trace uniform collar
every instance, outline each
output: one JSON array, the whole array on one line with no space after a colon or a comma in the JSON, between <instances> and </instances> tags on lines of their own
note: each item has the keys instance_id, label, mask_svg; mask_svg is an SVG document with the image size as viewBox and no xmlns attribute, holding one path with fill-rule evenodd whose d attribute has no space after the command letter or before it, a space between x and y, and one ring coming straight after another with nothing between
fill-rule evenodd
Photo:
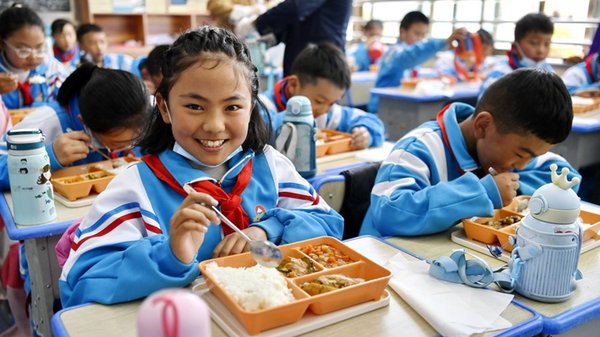
<instances>
[{"instance_id":1,"label":"uniform collar","mask_svg":"<svg viewBox=\"0 0 600 337\"><path fill-rule=\"evenodd\" d=\"M466 119L474 113L475 109L469 105L462 103L453 103L444 111L442 122L449 142L450 150L461 169L465 172L472 171L478 168L479 164L475 161L469 153L465 140L459 125L459 121Z\"/></svg>"},{"instance_id":2,"label":"uniform collar","mask_svg":"<svg viewBox=\"0 0 600 337\"><path fill-rule=\"evenodd\" d=\"M181 186L193 180L206 179L212 180L211 177L201 170L192 167L188 160L179 154L171 150L165 150L158 155L162 163ZM237 154L226 163L228 165L228 169L224 176L224 180L221 182L224 188L234 184L237 176L248 161L254 157L254 150L246 150Z\"/></svg>"}]
</instances>

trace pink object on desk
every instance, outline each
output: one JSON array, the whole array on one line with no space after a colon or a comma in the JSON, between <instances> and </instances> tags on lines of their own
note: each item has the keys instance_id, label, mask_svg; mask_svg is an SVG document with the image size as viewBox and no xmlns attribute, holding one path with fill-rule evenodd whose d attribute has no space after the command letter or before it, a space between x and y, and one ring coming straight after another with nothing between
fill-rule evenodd
<instances>
[{"instance_id":1,"label":"pink object on desk","mask_svg":"<svg viewBox=\"0 0 600 337\"><path fill-rule=\"evenodd\" d=\"M198 296L184 289L166 289L157 292L149 296L142 304L138 312L137 320L138 336L142 337L183 337L187 336L206 337L211 337L211 326L209 310L207 304Z\"/></svg>"}]
</instances>

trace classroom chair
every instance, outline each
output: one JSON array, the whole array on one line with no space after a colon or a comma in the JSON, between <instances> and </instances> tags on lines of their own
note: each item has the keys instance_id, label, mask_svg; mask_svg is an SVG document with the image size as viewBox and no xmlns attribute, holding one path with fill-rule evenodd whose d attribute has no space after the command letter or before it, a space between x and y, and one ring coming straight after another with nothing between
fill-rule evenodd
<instances>
[{"instance_id":1,"label":"classroom chair","mask_svg":"<svg viewBox=\"0 0 600 337\"><path fill-rule=\"evenodd\" d=\"M321 197L325 199L328 204L342 215L344 219L344 229L343 240L358 236L363 219L370 204L370 194L381 162L374 162L343 171L339 174L322 176L314 180L312 184Z\"/></svg>"}]
</instances>

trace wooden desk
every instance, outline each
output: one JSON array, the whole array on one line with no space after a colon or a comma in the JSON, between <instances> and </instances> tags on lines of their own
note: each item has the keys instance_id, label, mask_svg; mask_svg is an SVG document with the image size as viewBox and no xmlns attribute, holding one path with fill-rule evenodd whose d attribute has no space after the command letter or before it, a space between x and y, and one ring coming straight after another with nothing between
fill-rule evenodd
<instances>
[{"instance_id":1,"label":"wooden desk","mask_svg":"<svg viewBox=\"0 0 600 337\"><path fill-rule=\"evenodd\" d=\"M409 90L398 88L375 88L371 90L371 95L375 95L379 96L378 110L378 115L386 127L386 139L392 141L396 141L409 131L429 120L435 119L436 115L446 103L453 101L463 101L470 102L476 99L479 93L480 83L466 83L458 83L446 94L422 95L418 94L413 90Z\"/></svg>"},{"instance_id":2,"label":"wooden desk","mask_svg":"<svg viewBox=\"0 0 600 337\"><path fill-rule=\"evenodd\" d=\"M547 334L562 334L589 321L588 326L580 326L587 331L599 331L600 323L600 288L597 283L600 276L600 249L593 249L581 255L579 263L579 268L583 274L583 279L577 281L577 290L567 301L560 303L545 303L534 301L517 294L514 295L518 301L528 306L543 316L544 325L543 332ZM453 231L462 230L462 225L457 225L449 230L435 235L418 237L400 237L386 238L386 241L412 252L426 259L435 259L442 255L449 256L453 249L466 248L451 241L450 236ZM494 268L504 266L504 262L483 254L470 250L468 251L484 259ZM588 204L596 212L600 211L600 206ZM591 329L589 324L596 327Z\"/></svg>"},{"instance_id":3,"label":"wooden desk","mask_svg":"<svg viewBox=\"0 0 600 337\"><path fill-rule=\"evenodd\" d=\"M575 169L594 164L600 163L600 152L597 148L600 143L600 108L597 112L587 113L574 116L571 132L565 141L557 145L552 151L562 155Z\"/></svg>"},{"instance_id":4,"label":"wooden desk","mask_svg":"<svg viewBox=\"0 0 600 337\"><path fill-rule=\"evenodd\" d=\"M308 333L305 336L432 336L438 335L430 325L398 296L395 292L388 288L391 294L390 305ZM54 315L52 321L54 336L59 337L96 337L104 337L117 336L121 337L136 336L136 319L137 311L141 301L109 306L94 304L90 304L63 310ZM541 331L541 323L539 316L518 305L511 304L505 311L502 316L514 324L514 328L504 331L505 335L524 336L531 336ZM403 252L373 237L360 237L346 242L349 246L381 264L396 254ZM211 326L213 337L226 336L225 332L213 321ZM415 258L404 253L409 260Z\"/></svg>"},{"instance_id":5,"label":"wooden desk","mask_svg":"<svg viewBox=\"0 0 600 337\"><path fill-rule=\"evenodd\" d=\"M351 75L351 87L346 92L339 102L340 105L356 107L363 107L367 105L370 99L370 94L371 90L374 86L377 76L377 72L364 71L362 72L353 72Z\"/></svg>"}]
</instances>

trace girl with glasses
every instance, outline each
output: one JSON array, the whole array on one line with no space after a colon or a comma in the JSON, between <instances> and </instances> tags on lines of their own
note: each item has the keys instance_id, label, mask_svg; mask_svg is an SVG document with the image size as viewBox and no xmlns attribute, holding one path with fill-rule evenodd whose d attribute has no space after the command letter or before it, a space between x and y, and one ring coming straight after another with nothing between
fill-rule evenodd
<instances>
[{"instance_id":1,"label":"girl with glasses","mask_svg":"<svg viewBox=\"0 0 600 337\"><path fill-rule=\"evenodd\" d=\"M52 57L46 47L44 32L44 25L40 17L32 10L21 5L14 5L0 13L0 92L8 109L16 109L34 106L46 105L55 100L59 87L66 77L67 73L63 65Z\"/></svg>"},{"instance_id":2,"label":"girl with glasses","mask_svg":"<svg viewBox=\"0 0 600 337\"><path fill-rule=\"evenodd\" d=\"M46 138L46 147L50 160L52 171L68 166L95 162L127 154L149 118L149 100L144 84L134 75L125 71L100 68L91 64L83 64L66 79L57 96L57 102L50 107L41 107L28 114L14 128L32 128L41 129ZM0 189L5 190L10 189L6 164L6 156L0 156Z\"/></svg>"},{"instance_id":3,"label":"girl with glasses","mask_svg":"<svg viewBox=\"0 0 600 337\"><path fill-rule=\"evenodd\" d=\"M60 89L54 109L47 107L41 107L28 114L15 128L40 128L46 137L46 149L50 158L51 171L67 166L96 162L115 155L127 155L130 151L119 152L123 149L131 149L135 140L145 126L146 121L150 119L148 94L142 81L132 74L124 71L99 68L90 64L85 64L76 69L66 80ZM23 246L19 247L17 242L11 247L7 257L8 262L2 266L3 284L8 287L9 301L15 315L19 332L25 331L23 335L31 335L25 313L20 311L25 310L25 285L29 285L29 275ZM0 189L6 191L9 187L6 155L1 155L0 160ZM19 249L21 249L21 259L19 259Z\"/></svg>"}]
</instances>

